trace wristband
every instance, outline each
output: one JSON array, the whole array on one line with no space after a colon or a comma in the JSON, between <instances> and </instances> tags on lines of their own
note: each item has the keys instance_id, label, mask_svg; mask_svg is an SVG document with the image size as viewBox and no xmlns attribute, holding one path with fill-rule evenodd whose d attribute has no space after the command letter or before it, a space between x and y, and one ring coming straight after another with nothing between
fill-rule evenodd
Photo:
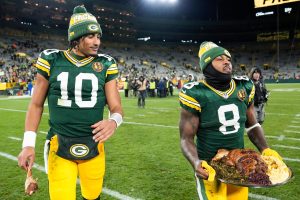
<instances>
[{"instance_id":1,"label":"wristband","mask_svg":"<svg viewBox=\"0 0 300 200\"><path fill-rule=\"evenodd\" d=\"M252 126L248 128L245 128L245 129L247 133L256 127L260 127L262 126L258 123L257 123Z\"/></svg>"},{"instance_id":2,"label":"wristband","mask_svg":"<svg viewBox=\"0 0 300 200\"><path fill-rule=\"evenodd\" d=\"M33 148L35 147L36 139L36 134L37 136L36 132L32 131L25 131L24 133L24 137L23 141L22 148L27 147L33 147Z\"/></svg>"},{"instance_id":3,"label":"wristband","mask_svg":"<svg viewBox=\"0 0 300 200\"><path fill-rule=\"evenodd\" d=\"M123 121L123 118L121 114L119 113L112 113L109 118L110 119L115 121L117 125L118 128L122 123Z\"/></svg>"}]
</instances>

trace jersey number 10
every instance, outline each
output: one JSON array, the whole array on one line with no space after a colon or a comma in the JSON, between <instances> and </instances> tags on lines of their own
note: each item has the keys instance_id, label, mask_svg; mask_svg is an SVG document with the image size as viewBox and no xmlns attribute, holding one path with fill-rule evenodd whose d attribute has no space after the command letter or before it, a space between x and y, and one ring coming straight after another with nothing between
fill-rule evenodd
<instances>
[{"instance_id":1,"label":"jersey number 10","mask_svg":"<svg viewBox=\"0 0 300 200\"><path fill-rule=\"evenodd\" d=\"M75 97L75 103L81 108L90 108L94 107L97 102L98 81L98 79L94 74L90 73L79 73L75 78L75 87L74 91ZM72 101L68 99L68 82L69 72L62 72L57 76L57 80L61 82L60 86L61 94L61 99L58 99L58 105L67 107L71 107ZM85 100L85 102L82 98L82 86L83 80L90 80L92 84L91 96L90 100Z\"/></svg>"}]
</instances>

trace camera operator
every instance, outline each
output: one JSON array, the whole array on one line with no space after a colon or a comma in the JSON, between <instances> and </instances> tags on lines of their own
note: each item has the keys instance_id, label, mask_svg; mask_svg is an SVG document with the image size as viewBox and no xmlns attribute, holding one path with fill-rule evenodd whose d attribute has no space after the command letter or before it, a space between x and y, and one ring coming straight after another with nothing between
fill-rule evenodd
<instances>
[{"instance_id":1,"label":"camera operator","mask_svg":"<svg viewBox=\"0 0 300 200\"><path fill-rule=\"evenodd\" d=\"M250 73L250 77L253 82L255 86L254 106L256 113L256 117L258 122L261 124L264 122L265 114L265 105L268 99L268 92L263 81L263 78L262 73L260 69L255 67L255 68L252 69Z\"/></svg>"}]
</instances>

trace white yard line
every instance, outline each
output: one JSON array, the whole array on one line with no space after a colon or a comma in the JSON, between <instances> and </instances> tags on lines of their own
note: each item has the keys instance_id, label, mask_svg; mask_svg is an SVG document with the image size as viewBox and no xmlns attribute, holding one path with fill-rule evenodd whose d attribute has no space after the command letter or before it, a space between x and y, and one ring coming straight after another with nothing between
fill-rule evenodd
<instances>
[{"instance_id":1,"label":"white yard line","mask_svg":"<svg viewBox=\"0 0 300 200\"><path fill-rule=\"evenodd\" d=\"M278 113L268 113L268 112L265 114L270 115L275 115L288 116L294 116L294 114Z\"/></svg>"},{"instance_id":2,"label":"white yard line","mask_svg":"<svg viewBox=\"0 0 300 200\"><path fill-rule=\"evenodd\" d=\"M249 193L249 197L254 199L265 200L278 200L280 199L265 196L264 195L260 195L251 193Z\"/></svg>"},{"instance_id":3,"label":"white yard line","mask_svg":"<svg viewBox=\"0 0 300 200\"><path fill-rule=\"evenodd\" d=\"M1 100L10 100L23 99L27 99L32 97L30 96L9 96L11 97L1 98L0 99Z\"/></svg>"},{"instance_id":4,"label":"white yard line","mask_svg":"<svg viewBox=\"0 0 300 200\"><path fill-rule=\"evenodd\" d=\"M23 139L16 137L7 137L10 139L20 141Z\"/></svg>"},{"instance_id":5,"label":"white yard line","mask_svg":"<svg viewBox=\"0 0 300 200\"><path fill-rule=\"evenodd\" d=\"M299 124L300 122L300 121L291 121L291 123L294 123Z\"/></svg>"},{"instance_id":6,"label":"white yard line","mask_svg":"<svg viewBox=\"0 0 300 200\"><path fill-rule=\"evenodd\" d=\"M291 146L281 145L275 145L277 144L271 146L282 148L291 149L293 149L300 150L300 147Z\"/></svg>"},{"instance_id":7,"label":"white yard line","mask_svg":"<svg viewBox=\"0 0 300 200\"><path fill-rule=\"evenodd\" d=\"M112 190L104 187L102 190L102 192L108 195L115 197L116 199L125 200L141 200L139 199L133 198L126 195L122 194L117 191ZM18 161L17 158L17 157L11 155L3 152L0 152L0 156L7 158L14 161ZM40 171L45 172L45 170L44 166L39 165L35 163L33 167L39 170Z\"/></svg>"},{"instance_id":8,"label":"white yard line","mask_svg":"<svg viewBox=\"0 0 300 200\"><path fill-rule=\"evenodd\" d=\"M300 159L296 159L283 157L283 161L284 160L295 162L300 162Z\"/></svg>"},{"instance_id":9,"label":"white yard line","mask_svg":"<svg viewBox=\"0 0 300 200\"><path fill-rule=\"evenodd\" d=\"M25 113L28 111L26 110L20 110L12 109L0 108L0 110L6 111L19 112ZM43 113L43 115L48 115L48 113Z\"/></svg>"},{"instance_id":10,"label":"white yard line","mask_svg":"<svg viewBox=\"0 0 300 200\"><path fill-rule=\"evenodd\" d=\"M300 131L288 130L284 130L284 132L291 133L300 133Z\"/></svg>"},{"instance_id":11,"label":"white yard line","mask_svg":"<svg viewBox=\"0 0 300 200\"><path fill-rule=\"evenodd\" d=\"M300 126L297 126L291 125L287 127L296 128L300 128Z\"/></svg>"},{"instance_id":12,"label":"white yard line","mask_svg":"<svg viewBox=\"0 0 300 200\"><path fill-rule=\"evenodd\" d=\"M284 140L285 136L284 135L280 135L278 138L279 142L280 141Z\"/></svg>"},{"instance_id":13,"label":"white yard line","mask_svg":"<svg viewBox=\"0 0 300 200\"><path fill-rule=\"evenodd\" d=\"M128 124L139 125L148 126L157 127L170 128L174 128L178 129L178 126L169 126L165 125L153 124L144 123L132 122L124 122L122 123Z\"/></svg>"},{"instance_id":14,"label":"white yard line","mask_svg":"<svg viewBox=\"0 0 300 200\"><path fill-rule=\"evenodd\" d=\"M20 110L12 109L0 108L0 110L9 111L17 112L21 112L25 113L28 111L24 110Z\"/></svg>"},{"instance_id":15,"label":"white yard line","mask_svg":"<svg viewBox=\"0 0 300 200\"><path fill-rule=\"evenodd\" d=\"M266 138L272 138L280 140L279 141L284 139L285 140L289 140L300 141L300 138L296 138L286 137L283 135L277 136L273 136L265 135Z\"/></svg>"}]
</instances>

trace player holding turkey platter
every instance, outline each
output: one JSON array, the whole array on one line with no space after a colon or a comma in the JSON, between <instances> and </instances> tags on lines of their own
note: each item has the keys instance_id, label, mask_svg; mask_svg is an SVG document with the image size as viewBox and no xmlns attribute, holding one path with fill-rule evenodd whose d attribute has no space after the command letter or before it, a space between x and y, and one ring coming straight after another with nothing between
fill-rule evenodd
<instances>
[{"instance_id":1,"label":"player holding turkey platter","mask_svg":"<svg viewBox=\"0 0 300 200\"><path fill-rule=\"evenodd\" d=\"M100 199L105 169L105 161L104 142L110 138L121 123L123 113L117 85L118 68L114 59L107 55L97 53L100 46L100 39L102 32L100 25L92 14L88 13L84 6L76 6L70 20L68 32L68 40L70 44L70 49L64 50L49 49L44 51L40 54L36 64L37 71L36 82L33 96L26 116L23 146L18 158L19 166L26 170L31 169L35 159L35 147L36 133L42 116L44 101L48 99L50 129L48 133L45 148L45 167L48 174L50 199L55 200L76 200L76 182L79 175L82 195L84 199ZM103 113L107 102L110 113L109 119L103 119Z\"/></svg>"},{"instance_id":2,"label":"player holding turkey platter","mask_svg":"<svg viewBox=\"0 0 300 200\"><path fill-rule=\"evenodd\" d=\"M200 66L205 78L202 82L191 82L184 85L179 95L180 105L182 106L179 126L181 147L183 153L194 169L196 179L197 191L200 199L236 199L243 200L248 199L248 187L242 187L218 182L215 178L215 170L208 164L219 149L240 149L244 148L244 130L246 129L248 136L251 141L263 155L270 155L282 159L277 152L269 148L265 139L263 131L260 125L256 120L253 103L253 99L255 92L255 88L251 80L245 77L232 77L232 73L231 54L224 48L219 46L212 42L202 42L199 52ZM193 140L196 135L196 144Z\"/></svg>"}]
</instances>

